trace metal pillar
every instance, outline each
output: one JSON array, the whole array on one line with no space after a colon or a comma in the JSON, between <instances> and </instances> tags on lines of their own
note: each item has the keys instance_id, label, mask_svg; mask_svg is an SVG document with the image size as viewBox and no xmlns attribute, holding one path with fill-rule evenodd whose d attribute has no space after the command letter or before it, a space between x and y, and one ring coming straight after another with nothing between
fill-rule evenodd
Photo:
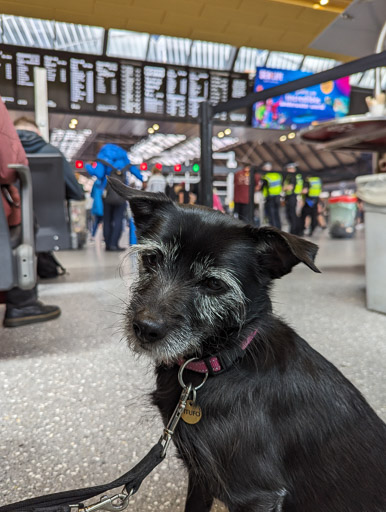
<instances>
[{"instance_id":1,"label":"metal pillar","mask_svg":"<svg viewBox=\"0 0 386 512\"><path fill-rule=\"evenodd\" d=\"M47 79L47 70L44 68L34 67L34 86L35 108L35 121L38 126L42 136L45 141L49 143L49 132L48 109Z\"/></svg>"},{"instance_id":2,"label":"metal pillar","mask_svg":"<svg viewBox=\"0 0 386 512\"><path fill-rule=\"evenodd\" d=\"M199 185L199 204L210 207L213 207L213 192L212 188L213 178L212 143L213 121L212 107L209 102L202 102L200 106L200 125L201 147L201 179Z\"/></svg>"}]
</instances>

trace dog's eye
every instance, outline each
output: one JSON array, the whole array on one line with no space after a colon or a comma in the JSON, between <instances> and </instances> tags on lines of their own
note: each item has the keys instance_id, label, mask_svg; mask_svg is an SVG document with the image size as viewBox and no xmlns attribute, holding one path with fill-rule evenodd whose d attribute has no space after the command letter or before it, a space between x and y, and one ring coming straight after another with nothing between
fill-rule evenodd
<instances>
[{"instance_id":1,"label":"dog's eye","mask_svg":"<svg viewBox=\"0 0 386 512\"><path fill-rule=\"evenodd\" d=\"M200 283L208 289L215 292L224 291L225 291L226 287L225 283L219 279L218 279L214 277L210 277L205 279Z\"/></svg>"},{"instance_id":2,"label":"dog's eye","mask_svg":"<svg viewBox=\"0 0 386 512\"><path fill-rule=\"evenodd\" d=\"M159 261L160 257L160 255L156 253L151 253L153 254L144 254L142 257L142 263L145 268L150 269L154 269L157 265Z\"/></svg>"}]
</instances>

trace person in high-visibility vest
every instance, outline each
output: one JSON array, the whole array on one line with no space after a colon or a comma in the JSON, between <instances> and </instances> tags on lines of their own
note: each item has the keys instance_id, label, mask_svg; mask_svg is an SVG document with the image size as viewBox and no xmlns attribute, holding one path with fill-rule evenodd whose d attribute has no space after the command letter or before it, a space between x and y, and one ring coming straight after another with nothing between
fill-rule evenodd
<instances>
[{"instance_id":1,"label":"person in high-visibility vest","mask_svg":"<svg viewBox=\"0 0 386 512\"><path fill-rule=\"evenodd\" d=\"M272 165L270 162L266 162L262 168L265 172L262 189L265 200L265 211L270 225L281 229L280 210L280 198L282 190L282 173L272 171Z\"/></svg>"},{"instance_id":2,"label":"person in high-visibility vest","mask_svg":"<svg viewBox=\"0 0 386 512\"><path fill-rule=\"evenodd\" d=\"M286 214L291 234L299 235L300 230L299 219L296 211L297 209L297 204L298 196L302 193L303 187L303 177L297 170L297 163L291 163L286 166L287 174L284 180L284 184L283 189L285 193L285 200Z\"/></svg>"},{"instance_id":3,"label":"person in high-visibility vest","mask_svg":"<svg viewBox=\"0 0 386 512\"><path fill-rule=\"evenodd\" d=\"M313 233L318 224L318 207L319 197L322 191L322 180L318 177L313 177L307 177L305 180L303 192L305 197L304 198L305 202L301 213L301 234L303 235L305 229L306 219L309 215L311 218L311 223L309 235L311 237Z\"/></svg>"}]
</instances>

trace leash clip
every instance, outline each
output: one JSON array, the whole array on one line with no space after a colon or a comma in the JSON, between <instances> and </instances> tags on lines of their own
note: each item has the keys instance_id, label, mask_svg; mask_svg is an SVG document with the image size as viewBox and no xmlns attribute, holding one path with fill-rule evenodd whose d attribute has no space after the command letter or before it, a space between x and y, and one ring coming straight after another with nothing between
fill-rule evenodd
<instances>
[{"instance_id":1,"label":"leash clip","mask_svg":"<svg viewBox=\"0 0 386 512\"><path fill-rule=\"evenodd\" d=\"M102 496L99 502L85 507L80 509L79 508L79 512L93 512L101 510L111 512L118 512L122 511L128 507L129 503L129 499L133 493L133 489L130 493L131 494L121 493L111 496Z\"/></svg>"}]
</instances>

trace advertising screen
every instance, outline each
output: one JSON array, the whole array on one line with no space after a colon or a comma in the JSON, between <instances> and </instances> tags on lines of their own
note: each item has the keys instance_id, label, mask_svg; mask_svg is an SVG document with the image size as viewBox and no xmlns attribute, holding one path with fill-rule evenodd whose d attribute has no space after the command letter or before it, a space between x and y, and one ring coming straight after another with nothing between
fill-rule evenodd
<instances>
[{"instance_id":1,"label":"advertising screen","mask_svg":"<svg viewBox=\"0 0 386 512\"><path fill-rule=\"evenodd\" d=\"M326 121L347 115L349 108L350 91L349 76L337 80L326 82L321 84L289 93L254 104L253 108L252 123L253 127L276 129L297 129L305 127L314 122ZM307 72L265 68L258 68L254 85L254 91L259 92L312 74Z\"/></svg>"}]
</instances>

